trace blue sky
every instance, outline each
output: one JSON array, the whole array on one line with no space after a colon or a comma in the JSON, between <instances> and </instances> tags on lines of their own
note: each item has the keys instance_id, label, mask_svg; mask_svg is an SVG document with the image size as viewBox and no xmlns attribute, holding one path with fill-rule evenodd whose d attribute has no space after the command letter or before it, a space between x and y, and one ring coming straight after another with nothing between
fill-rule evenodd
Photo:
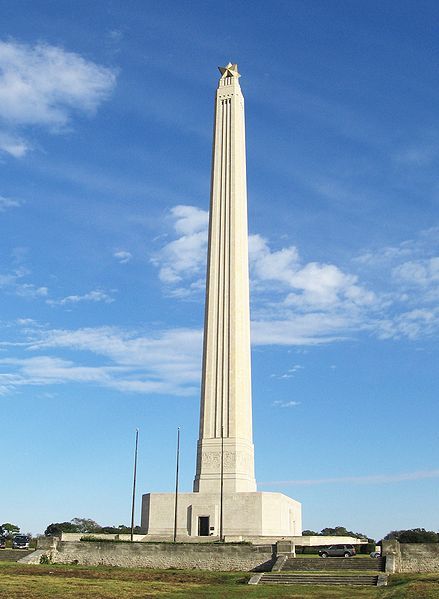
<instances>
[{"instance_id":1,"label":"blue sky","mask_svg":"<svg viewBox=\"0 0 439 599\"><path fill-rule=\"evenodd\" d=\"M198 420L207 214L209 195L213 100L218 77L217 65L238 61L246 103L253 358L254 438L259 489L282 491L303 503L304 529L340 525L378 538L392 529L420 527L437 530L438 478L439 183L437 3L424 1L202 2L66 2L14 0L0 2L0 396L2 432L0 519L18 523L24 531L41 532L50 522L88 516L103 524L129 523L134 430L140 428L138 515L141 492L173 490L176 426L182 427L181 489L190 491L194 474Z\"/></svg>"}]
</instances>

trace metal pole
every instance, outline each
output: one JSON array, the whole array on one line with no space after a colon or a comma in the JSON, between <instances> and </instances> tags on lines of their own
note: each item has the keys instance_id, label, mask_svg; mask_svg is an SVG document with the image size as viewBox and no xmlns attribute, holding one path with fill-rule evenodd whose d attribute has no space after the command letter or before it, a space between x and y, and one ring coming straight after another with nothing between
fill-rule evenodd
<instances>
[{"instance_id":1,"label":"metal pole","mask_svg":"<svg viewBox=\"0 0 439 599\"><path fill-rule=\"evenodd\" d=\"M174 522L174 530L173 541L175 544L177 537L177 523L178 517L177 519L178 507L178 495L179 473L179 462L180 440L180 427L178 427L177 432L177 441L176 464L176 472L175 495L175 499Z\"/></svg>"},{"instance_id":2,"label":"metal pole","mask_svg":"<svg viewBox=\"0 0 439 599\"><path fill-rule=\"evenodd\" d=\"M132 499L131 522L131 533L130 537L132 543L133 540L134 532L134 526L135 504L136 481L137 471L137 463L138 445L138 441L139 429L136 429L135 444L134 472L133 477L133 486Z\"/></svg>"},{"instance_id":3,"label":"metal pole","mask_svg":"<svg viewBox=\"0 0 439 599\"><path fill-rule=\"evenodd\" d=\"M224 428L222 424L221 429L221 462L220 485L220 542L224 541L223 528L223 504L224 468Z\"/></svg>"}]
</instances>

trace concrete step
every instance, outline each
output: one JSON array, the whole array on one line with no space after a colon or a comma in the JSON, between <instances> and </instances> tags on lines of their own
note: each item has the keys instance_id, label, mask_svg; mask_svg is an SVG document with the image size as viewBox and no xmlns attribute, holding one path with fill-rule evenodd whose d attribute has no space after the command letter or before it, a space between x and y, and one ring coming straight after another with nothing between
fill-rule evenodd
<instances>
[{"instance_id":1,"label":"concrete step","mask_svg":"<svg viewBox=\"0 0 439 599\"><path fill-rule=\"evenodd\" d=\"M376 586L378 581L378 576L372 575L335 575L323 574L319 575L295 574L280 574L264 573L259 580L259 584L287 584L330 585L346 585L369 586Z\"/></svg>"},{"instance_id":2,"label":"concrete step","mask_svg":"<svg viewBox=\"0 0 439 599\"><path fill-rule=\"evenodd\" d=\"M361 558L357 557L349 558L297 558L288 558L283 566L282 571L335 571L343 570L368 571L377 571L381 572L385 570L385 562L384 558Z\"/></svg>"}]
</instances>

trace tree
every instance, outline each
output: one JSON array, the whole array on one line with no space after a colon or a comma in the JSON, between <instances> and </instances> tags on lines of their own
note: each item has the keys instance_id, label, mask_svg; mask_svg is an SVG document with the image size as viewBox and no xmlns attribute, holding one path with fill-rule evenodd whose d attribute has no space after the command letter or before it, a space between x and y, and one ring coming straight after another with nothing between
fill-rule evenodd
<instances>
[{"instance_id":1,"label":"tree","mask_svg":"<svg viewBox=\"0 0 439 599\"><path fill-rule=\"evenodd\" d=\"M98 523L91 519L81 518L72 518L71 523L77 527L77 532L86 533L95 533L100 531L101 527Z\"/></svg>"},{"instance_id":2,"label":"tree","mask_svg":"<svg viewBox=\"0 0 439 599\"><path fill-rule=\"evenodd\" d=\"M366 539L368 536L362 533L357 533L348 530L344 527L340 526L337 526L333 528L328 527L321 530L320 535L327 536L349 536L360 539Z\"/></svg>"},{"instance_id":3,"label":"tree","mask_svg":"<svg viewBox=\"0 0 439 599\"><path fill-rule=\"evenodd\" d=\"M302 536L318 536L319 533L316 532L311 530L303 530L302 532Z\"/></svg>"},{"instance_id":4,"label":"tree","mask_svg":"<svg viewBox=\"0 0 439 599\"><path fill-rule=\"evenodd\" d=\"M0 528L3 530L3 534L5 534L5 536L11 537L16 534L19 533L20 529L18 526L11 523L3 523Z\"/></svg>"},{"instance_id":5,"label":"tree","mask_svg":"<svg viewBox=\"0 0 439 599\"><path fill-rule=\"evenodd\" d=\"M384 540L391 540L395 539L402 543L435 543L439 542L439 534L433 531L428 531L423 528L414 528L416 529L401 530L397 530L389 532L384 538Z\"/></svg>"},{"instance_id":6,"label":"tree","mask_svg":"<svg viewBox=\"0 0 439 599\"><path fill-rule=\"evenodd\" d=\"M61 536L61 532L84 533L95 533L101 531L101 527L98 523L91 519L81 518L73 518L70 522L52 523L45 529L45 536Z\"/></svg>"},{"instance_id":7,"label":"tree","mask_svg":"<svg viewBox=\"0 0 439 599\"><path fill-rule=\"evenodd\" d=\"M131 534L131 527L126 525L122 524L118 526L105 526L101 527L100 532L110 534ZM135 526L133 530L134 534L144 534L144 532L140 526Z\"/></svg>"},{"instance_id":8,"label":"tree","mask_svg":"<svg viewBox=\"0 0 439 599\"><path fill-rule=\"evenodd\" d=\"M61 532L79 532L76 526L70 522L64 522L60 523L52 523L48 525L44 533L45 536L61 536Z\"/></svg>"}]
</instances>

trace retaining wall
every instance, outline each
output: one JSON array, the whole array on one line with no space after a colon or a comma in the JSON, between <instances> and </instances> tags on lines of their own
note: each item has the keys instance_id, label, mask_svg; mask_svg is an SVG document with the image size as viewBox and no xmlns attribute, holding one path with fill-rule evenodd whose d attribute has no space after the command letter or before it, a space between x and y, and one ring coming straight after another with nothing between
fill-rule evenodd
<instances>
[{"instance_id":1,"label":"retaining wall","mask_svg":"<svg viewBox=\"0 0 439 599\"><path fill-rule=\"evenodd\" d=\"M81 565L106 565L126 567L197 569L224 571L269 571L274 563L274 559L271 546L231 545L171 544L99 542L57 542L48 552L53 563L77 563Z\"/></svg>"},{"instance_id":2,"label":"retaining wall","mask_svg":"<svg viewBox=\"0 0 439 599\"><path fill-rule=\"evenodd\" d=\"M395 540L390 541L383 541L382 551L386 558L386 571L406 573L439 572L439 543L400 543Z\"/></svg>"}]
</instances>

